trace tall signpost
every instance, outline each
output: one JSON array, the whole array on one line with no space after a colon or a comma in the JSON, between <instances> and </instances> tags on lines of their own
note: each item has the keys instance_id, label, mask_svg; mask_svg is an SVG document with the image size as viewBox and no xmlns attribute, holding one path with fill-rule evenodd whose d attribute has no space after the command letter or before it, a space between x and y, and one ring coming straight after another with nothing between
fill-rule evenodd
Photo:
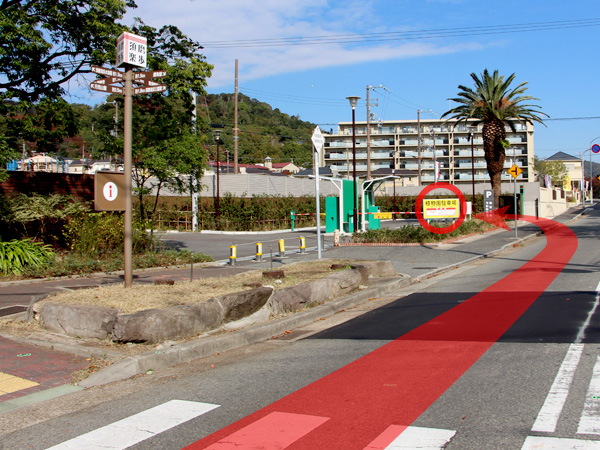
<instances>
[{"instance_id":1,"label":"tall signpost","mask_svg":"<svg viewBox=\"0 0 600 450\"><path fill-rule=\"evenodd\" d=\"M321 243L321 232L320 199L320 190L319 169L320 153L324 145L324 138L319 127L317 126L314 131L311 139L313 143L315 151L314 152L314 160L316 191L316 204L317 226L317 241L318 259L321 259L322 246Z\"/></svg>"},{"instance_id":2,"label":"tall signpost","mask_svg":"<svg viewBox=\"0 0 600 450\"><path fill-rule=\"evenodd\" d=\"M519 237L518 236L518 220L517 203L516 180L518 176L522 173L522 169L515 164L507 171L513 177L514 181L514 205L515 227L515 238Z\"/></svg>"},{"instance_id":3,"label":"tall signpost","mask_svg":"<svg viewBox=\"0 0 600 450\"><path fill-rule=\"evenodd\" d=\"M92 90L108 93L124 94L124 186L123 193L125 202L124 211L124 282L125 288L131 287L133 282L132 259L132 96L137 95L162 92L166 90L167 86L150 80L154 78L166 77L166 70L139 72L133 72L134 67L145 68L147 64L147 43L145 38L124 31L117 39L117 54L116 63L117 67L124 67L125 72L97 66L91 66L92 72L104 77L96 80L89 85Z\"/></svg>"}]
</instances>

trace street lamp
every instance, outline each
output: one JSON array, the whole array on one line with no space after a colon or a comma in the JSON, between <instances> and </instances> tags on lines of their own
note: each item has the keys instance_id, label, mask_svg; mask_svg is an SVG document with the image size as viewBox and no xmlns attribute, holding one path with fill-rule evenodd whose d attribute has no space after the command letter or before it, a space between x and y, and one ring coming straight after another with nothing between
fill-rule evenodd
<instances>
[{"instance_id":1,"label":"street lamp","mask_svg":"<svg viewBox=\"0 0 600 450\"><path fill-rule=\"evenodd\" d=\"M356 96L350 96L346 97L349 101L352 108L352 137L353 159L353 173L354 195L354 232L356 233L358 230L358 223L357 200L357 187L356 164L356 149L355 126L355 111L357 103L360 97Z\"/></svg>"},{"instance_id":2,"label":"street lamp","mask_svg":"<svg viewBox=\"0 0 600 450\"><path fill-rule=\"evenodd\" d=\"M224 125L219 125L213 124L214 131L213 132L217 146L216 149L216 196L215 200L216 222L216 228L219 229L219 223L220 209L219 204L220 194L219 190L220 186L219 175L220 175L219 152L219 147L221 131Z\"/></svg>"}]
</instances>

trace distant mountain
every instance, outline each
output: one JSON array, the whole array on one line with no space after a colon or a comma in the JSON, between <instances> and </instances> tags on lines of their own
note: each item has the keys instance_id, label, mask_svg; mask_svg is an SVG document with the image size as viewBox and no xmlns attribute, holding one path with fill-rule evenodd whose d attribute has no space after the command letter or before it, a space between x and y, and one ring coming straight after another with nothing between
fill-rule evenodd
<instances>
[{"instance_id":1,"label":"distant mountain","mask_svg":"<svg viewBox=\"0 0 600 450\"><path fill-rule=\"evenodd\" d=\"M299 116L290 115L282 112L278 108L273 109L269 104L251 98L243 94L238 94L238 127L239 131L238 152L238 162L251 164L262 163L266 157L270 157L274 163L279 162L285 162L293 160L296 165L307 168L312 166L312 148L311 137L316 124L301 120ZM210 94L205 97L205 101L198 99L198 117L209 127L214 124L219 124L224 126L221 138L224 147L229 153L229 160L232 161L233 145L234 110L234 94L226 94Z\"/></svg>"}]
</instances>

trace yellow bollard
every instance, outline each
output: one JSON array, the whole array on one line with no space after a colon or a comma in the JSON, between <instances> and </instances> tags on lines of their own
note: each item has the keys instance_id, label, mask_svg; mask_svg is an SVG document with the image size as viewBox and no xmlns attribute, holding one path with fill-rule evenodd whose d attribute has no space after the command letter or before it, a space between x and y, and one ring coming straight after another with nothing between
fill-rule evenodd
<instances>
[{"instance_id":1,"label":"yellow bollard","mask_svg":"<svg viewBox=\"0 0 600 450\"><path fill-rule=\"evenodd\" d=\"M279 257L281 258L285 257L285 243L284 239L281 239L278 241L279 245Z\"/></svg>"},{"instance_id":2,"label":"yellow bollard","mask_svg":"<svg viewBox=\"0 0 600 450\"><path fill-rule=\"evenodd\" d=\"M256 243L256 256L255 261L260 262L264 259L262 259L263 254L262 249L262 243Z\"/></svg>"},{"instance_id":3,"label":"yellow bollard","mask_svg":"<svg viewBox=\"0 0 600 450\"><path fill-rule=\"evenodd\" d=\"M302 254L306 253L306 245L304 236L299 238L300 242L300 253Z\"/></svg>"},{"instance_id":4,"label":"yellow bollard","mask_svg":"<svg viewBox=\"0 0 600 450\"><path fill-rule=\"evenodd\" d=\"M233 266L236 262L237 252L237 248L235 245L231 245L230 248L230 259L229 264Z\"/></svg>"}]
</instances>

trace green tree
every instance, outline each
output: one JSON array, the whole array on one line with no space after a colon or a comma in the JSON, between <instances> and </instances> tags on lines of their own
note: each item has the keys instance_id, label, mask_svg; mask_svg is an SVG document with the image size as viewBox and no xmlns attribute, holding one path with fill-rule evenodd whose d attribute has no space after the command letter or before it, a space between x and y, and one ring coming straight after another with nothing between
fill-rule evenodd
<instances>
[{"instance_id":1,"label":"green tree","mask_svg":"<svg viewBox=\"0 0 600 450\"><path fill-rule=\"evenodd\" d=\"M123 30L123 26L115 22L123 17L127 7L136 7L134 0L1 0L0 5L0 71L3 75L0 79L0 99L14 99L22 101L35 102L44 97L56 99L64 94L63 84L81 73L90 72L89 64L100 65L107 61L114 52L115 39Z\"/></svg>"},{"instance_id":2,"label":"green tree","mask_svg":"<svg viewBox=\"0 0 600 450\"><path fill-rule=\"evenodd\" d=\"M38 148L56 148L57 140L73 135L73 119L79 117L81 124L87 115L76 115L60 97L65 93L63 85L79 74L90 73L90 64L101 65L115 59L116 38L125 30L148 38L148 68L167 70L167 77L163 80L168 87L168 96L178 102L177 116L168 124L171 128L162 133L146 126L151 136L136 133L137 145L156 146L158 141L172 139L175 135L187 132L191 126L191 90L202 94L212 68L198 51L203 47L187 37L177 28L168 24L156 30L137 18L132 29L118 23L128 7L136 8L134 0L0 0L0 113L0 163L16 155L9 150L24 140L34 140ZM120 154L122 136L112 136L99 134L100 145L93 146L97 153ZM163 96L158 94L136 98L157 99ZM86 135L95 121L85 124ZM40 114L53 109L55 114ZM92 131L89 138L96 138ZM107 113L106 106L101 112Z\"/></svg>"},{"instance_id":3,"label":"green tree","mask_svg":"<svg viewBox=\"0 0 600 450\"><path fill-rule=\"evenodd\" d=\"M483 123L484 153L494 195L495 204L499 206L499 199L501 192L501 176L504 166L505 158L506 126L515 131L515 122L524 122L532 124L536 122L543 123L541 116L549 116L538 110L539 106L525 103L529 101L539 99L524 94L527 89L527 81L514 88L510 86L515 77L515 73L506 78L500 76L497 70L491 76L486 68L480 78L474 73L470 74L475 86L475 90L462 85L457 86L459 90L458 97L449 99L461 105L446 112L442 116L456 119L460 122L470 119L477 119L477 124Z\"/></svg>"},{"instance_id":4,"label":"green tree","mask_svg":"<svg viewBox=\"0 0 600 450\"><path fill-rule=\"evenodd\" d=\"M554 160L552 161L541 159L536 155L534 158L534 169L538 174L539 180L541 181L545 175L549 175L552 181L553 185L562 185L563 181L568 174L568 170L566 166L563 161Z\"/></svg>"}]
</instances>

